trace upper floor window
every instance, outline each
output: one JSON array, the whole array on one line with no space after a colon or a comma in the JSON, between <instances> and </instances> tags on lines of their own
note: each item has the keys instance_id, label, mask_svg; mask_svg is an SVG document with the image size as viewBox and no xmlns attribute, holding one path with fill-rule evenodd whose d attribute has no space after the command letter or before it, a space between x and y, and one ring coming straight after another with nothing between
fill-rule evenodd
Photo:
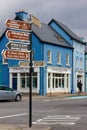
<instances>
[{"instance_id":1,"label":"upper floor window","mask_svg":"<svg viewBox=\"0 0 87 130\"><path fill-rule=\"evenodd\" d=\"M66 65L70 65L70 61L69 58L70 58L69 54L66 54Z\"/></svg>"},{"instance_id":2,"label":"upper floor window","mask_svg":"<svg viewBox=\"0 0 87 130\"><path fill-rule=\"evenodd\" d=\"M48 63L52 63L52 52L49 50L47 53L47 61Z\"/></svg>"},{"instance_id":3,"label":"upper floor window","mask_svg":"<svg viewBox=\"0 0 87 130\"><path fill-rule=\"evenodd\" d=\"M86 62L85 64L85 68L87 72L87 59L87 57L85 62Z\"/></svg>"},{"instance_id":4,"label":"upper floor window","mask_svg":"<svg viewBox=\"0 0 87 130\"><path fill-rule=\"evenodd\" d=\"M76 61L76 67L80 66L79 65L79 60L77 56Z\"/></svg>"},{"instance_id":5,"label":"upper floor window","mask_svg":"<svg viewBox=\"0 0 87 130\"><path fill-rule=\"evenodd\" d=\"M62 53L58 52L57 57L57 63L60 64L61 64L61 54Z\"/></svg>"},{"instance_id":6,"label":"upper floor window","mask_svg":"<svg viewBox=\"0 0 87 130\"><path fill-rule=\"evenodd\" d=\"M80 68L82 68L82 57L80 60Z\"/></svg>"}]
</instances>

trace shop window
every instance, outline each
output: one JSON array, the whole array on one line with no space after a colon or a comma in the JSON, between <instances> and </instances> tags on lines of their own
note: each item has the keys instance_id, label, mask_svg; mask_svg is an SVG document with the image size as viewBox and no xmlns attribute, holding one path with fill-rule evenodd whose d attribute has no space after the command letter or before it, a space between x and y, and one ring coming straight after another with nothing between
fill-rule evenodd
<instances>
[{"instance_id":1,"label":"shop window","mask_svg":"<svg viewBox=\"0 0 87 130\"><path fill-rule=\"evenodd\" d=\"M52 74L48 73L48 88L52 87L51 86L51 75Z\"/></svg>"},{"instance_id":2,"label":"shop window","mask_svg":"<svg viewBox=\"0 0 87 130\"><path fill-rule=\"evenodd\" d=\"M20 78L21 82L21 88L26 89L28 89L30 86L30 77L29 73L22 73L20 74L21 80ZM37 88L37 73L33 73L32 81L33 83L33 88Z\"/></svg>"}]
</instances>

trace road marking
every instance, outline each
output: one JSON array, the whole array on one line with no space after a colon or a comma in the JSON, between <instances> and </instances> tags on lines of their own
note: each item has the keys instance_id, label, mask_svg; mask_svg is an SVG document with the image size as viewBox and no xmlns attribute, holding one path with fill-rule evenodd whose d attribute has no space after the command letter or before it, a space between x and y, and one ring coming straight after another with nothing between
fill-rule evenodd
<instances>
[{"instance_id":1,"label":"road marking","mask_svg":"<svg viewBox=\"0 0 87 130\"><path fill-rule=\"evenodd\" d=\"M66 115L67 116L61 115L55 115L51 116L47 116L43 118L36 121L35 124L41 124L46 125L49 124L47 125L54 124L67 125L75 125L75 124L81 117L72 116Z\"/></svg>"},{"instance_id":2,"label":"road marking","mask_svg":"<svg viewBox=\"0 0 87 130\"><path fill-rule=\"evenodd\" d=\"M18 114L5 116L0 117L0 119L10 118L15 117L27 115L27 113L20 113L22 114Z\"/></svg>"},{"instance_id":3,"label":"road marking","mask_svg":"<svg viewBox=\"0 0 87 130\"><path fill-rule=\"evenodd\" d=\"M87 98L87 96L72 96L68 97L65 98L69 99L82 99Z\"/></svg>"}]
</instances>

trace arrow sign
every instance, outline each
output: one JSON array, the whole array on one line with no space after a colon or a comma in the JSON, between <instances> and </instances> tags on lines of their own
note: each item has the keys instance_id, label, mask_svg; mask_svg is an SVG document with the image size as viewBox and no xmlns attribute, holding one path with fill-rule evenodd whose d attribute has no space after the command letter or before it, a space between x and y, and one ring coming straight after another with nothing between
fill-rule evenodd
<instances>
[{"instance_id":1,"label":"arrow sign","mask_svg":"<svg viewBox=\"0 0 87 130\"><path fill-rule=\"evenodd\" d=\"M2 56L7 59L14 59L19 60L17 59L22 60L29 60L30 58L30 52L23 52L19 51L7 50L3 50L2 52Z\"/></svg>"},{"instance_id":2,"label":"arrow sign","mask_svg":"<svg viewBox=\"0 0 87 130\"><path fill-rule=\"evenodd\" d=\"M29 41L30 39L29 34L28 33L20 32L16 32L11 30L7 30L6 35L7 38L11 40L18 40L22 41L20 40L25 41Z\"/></svg>"},{"instance_id":3,"label":"arrow sign","mask_svg":"<svg viewBox=\"0 0 87 130\"><path fill-rule=\"evenodd\" d=\"M5 21L7 28L9 28L21 30L27 31L31 31L31 28L30 23L22 21L14 20L8 19L7 21L6 19L6 23Z\"/></svg>"}]
</instances>

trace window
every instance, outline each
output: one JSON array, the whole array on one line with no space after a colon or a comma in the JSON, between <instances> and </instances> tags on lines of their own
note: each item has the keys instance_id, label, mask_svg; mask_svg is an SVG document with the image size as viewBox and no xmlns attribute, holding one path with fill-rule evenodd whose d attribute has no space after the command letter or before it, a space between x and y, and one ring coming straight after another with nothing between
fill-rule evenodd
<instances>
[{"instance_id":1,"label":"window","mask_svg":"<svg viewBox=\"0 0 87 130\"><path fill-rule=\"evenodd\" d=\"M66 54L66 65L70 65L69 60L69 54Z\"/></svg>"},{"instance_id":2,"label":"window","mask_svg":"<svg viewBox=\"0 0 87 130\"><path fill-rule=\"evenodd\" d=\"M64 88L64 74L55 74L54 72L53 77L53 88Z\"/></svg>"},{"instance_id":3,"label":"window","mask_svg":"<svg viewBox=\"0 0 87 130\"><path fill-rule=\"evenodd\" d=\"M61 54L62 53L58 52L57 59L57 63L60 64L61 64Z\"/></svg>"},{"instance_id":4,"label":"window","mask_svg":"<svg viewBox=\"0 0 87 130\"><path fill-rule=\"evenodd\" d=\"M85 68L87 72L87 57L86 59L85 63L86 61Z\"/></svg>"},{"instance_id":5,"label":"window","mask_svg":"<svg viewBox=\"0 0 87 130\"><path fill-rule=\"evenodd\" d=\"M48 88L52 87L51 86L51 73L48 73Z\"/></svg>"},{"instance_id":6,"label":"window","mask_svg":"<svg viewBox=\"0 0 87 130\"><path fill-rule=\"evenodd\" d=\"M50 51L48 51L47 56L47 61L48 63L52 63L52 52Z\"/></svg>"},{"instance_id":7,"label":"window","mask_svg":"<svg viewBox=\"0 0 87 130\"><path fill-rule=\"evenodd\" d=\"M77 56L76 61L76 65L78 68L79 64L79 60Z\"/></svg>"},{"instance_id":8,"label":"window","mask_svg":"<svg viewBox=\"0 0 87 130\"><path fill-rule=\"evenodd\" d=\"M3 64L7 64L8 63L8 59L4 58L3 59Z\"/></svg>"},{"instance_id":9,"label":"window","mask_svg":"<svg viewBox=\"0 0 87 130\"><path fill-rule=\"evenodd\" d=\"M80 68L82 68L82 57L80 60Z\"/></svg>"},{"instance_id":10,"label":"window","mask_svg":"<svg viewBox=\"0 0 87 130\"><path fill-rule=\"evenodd\" d=\"M29 73L21 73L20 77L22 78L20 78L21 82L21 88L24 89L28 89L30 86L30 77ZM37 73L33 73L33 77L32 80L33 84L33 88L37 88Z\"/></svg>"}]
</instances>

